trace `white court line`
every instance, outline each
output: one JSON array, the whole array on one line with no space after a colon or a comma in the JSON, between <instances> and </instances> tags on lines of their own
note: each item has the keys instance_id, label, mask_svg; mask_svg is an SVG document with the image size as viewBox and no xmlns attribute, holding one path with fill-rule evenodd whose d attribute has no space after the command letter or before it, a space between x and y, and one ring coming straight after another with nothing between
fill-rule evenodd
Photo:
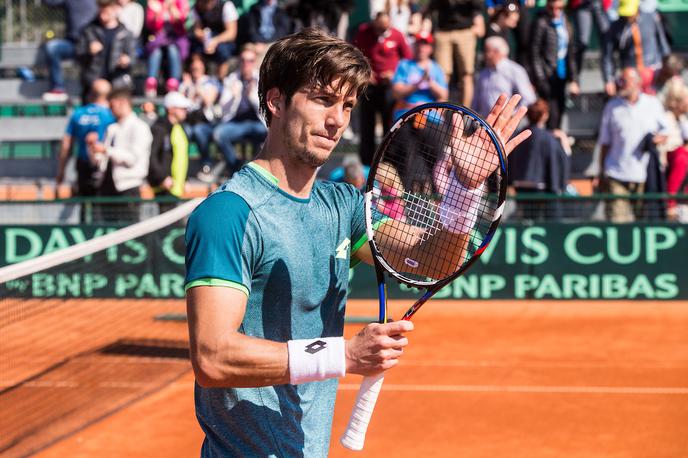
<instances>
[{"instance_id":1,"label":"white court line","mask_svg":"<svg viewBox=\"0 0 688 458\"><path fill-rule=\"evenodd\" d=\"M636 362L638 363L627 363L582 361L578 362L574 361L549 361L533 362L517 361L469 360L424 361L418 360L403 360L400 367L459 367L480 368L484 367L491 368L511 368L515 369L534 368L571 368L578 369L587 368L616 369L620 368L625 369L688 369L688 361L671 364Z\"/></svg>"},{"instance_id":2,"label":"white court line","mask_svg":"<svg viewBox=\"0 0 688 458\"><path fill-rule=\"evenodd\" d=\"M660 394L688 395L688 387L643 387L585 386L547 386L473 385L436 385L394 384L384 384L382 391L413 392L446 392L469 393L513 393L556 394L619 394L656 395ZM359 391L360 385L353 384L339 384L339 390L346 391Z\"/></svg>"}]
</instances>

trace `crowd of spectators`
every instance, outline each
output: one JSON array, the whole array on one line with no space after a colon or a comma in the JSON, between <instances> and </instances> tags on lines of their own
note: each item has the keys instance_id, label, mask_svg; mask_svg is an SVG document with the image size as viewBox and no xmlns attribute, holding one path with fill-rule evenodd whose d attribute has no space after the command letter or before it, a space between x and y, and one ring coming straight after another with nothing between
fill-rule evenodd
<instances>
[{"instance_id":1,"label":"crowd of spectators","mask_svg":"<svg viewBox=\"0 0 688 458\"><path fill-rule=\"evenodd\" d=\"M522 95L522 104L531 108L530 124L536 135L518 151L520 173L528 178L515 187L520 192L566 193L572 140L561 128L565 111L580 93L580 75L593 29L597 30L600 43L600 74L608 100L599 123L600 175L593 180L600 190L622 194L645 192L650 166L660 171L651 189L676 193L684 189L688 157L687 90L681 76L683 60L672 53L662 21L652 0L548 0L537 10L533 0L427 0L369 0L370 20L352 28L348 23L355 1L243 0L147 0L145 8L130 0L45 0L66 10L66 36L46 43L52 89L44 95L50 101L66 98L60 61L73 58L80 64L83 88L93 88L97 99L79 110L99 111L104 103L95 81L108 80L115 90L133 88L132 71L136 60L146 63L145 97L174 93L188 101L185 118L170 116L162 127L159 119L152 129L181 140L177 126L184 131L185 142L196 142L202 160L198 179L209 182L217 179L217 168L211 157L211 145L215 144L229 176L242 165L235 151L236 143L247 144L256 152L267 133L257 108L258 69L266 49L278 38L306 26L318 26L353 42L367 56L373 69L372 80L358 107L357 129L361 165L370 165L380 133L386 133L400 113L424 102L451 101L470 107L484 116L501 93ZM612 219L640 217L642 212L621 202L607 206ZM531 190L522 185L540 172L547 163L549 183L540 176ZM87 168L85 146L79 142L78 167ZM149 125L156 120L153 108L145 108ZM665 209L672 216L677 204L671 201ZM77 124L68 128L69 136L81 128ZM102 127L92 126L102 136Z\"/></svg>"}]
</instances>

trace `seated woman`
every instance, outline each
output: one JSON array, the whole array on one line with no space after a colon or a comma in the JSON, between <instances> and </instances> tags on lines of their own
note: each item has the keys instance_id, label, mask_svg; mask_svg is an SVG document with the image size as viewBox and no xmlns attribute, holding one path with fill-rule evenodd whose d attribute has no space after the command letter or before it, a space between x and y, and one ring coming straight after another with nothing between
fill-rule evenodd
<instances>
[{"instance_id":1,"label":"seated woman","mask_svg":"<svg viewBox=\"0 0 688 458\"><path fill-rule=\"evenodd\" d=\"M186 31L185 25L190 9L188 0L148 0L146 8L146 28L149 35L146 44L146 50L148 57L148 77L145 83L145 97L156 97L158 87L158 80L164 52L166 53L169 72L166 87L166 91L174 91L178 88L182 75L182 63L189 54L189 41Z\"/></svg>"}]
</instances>

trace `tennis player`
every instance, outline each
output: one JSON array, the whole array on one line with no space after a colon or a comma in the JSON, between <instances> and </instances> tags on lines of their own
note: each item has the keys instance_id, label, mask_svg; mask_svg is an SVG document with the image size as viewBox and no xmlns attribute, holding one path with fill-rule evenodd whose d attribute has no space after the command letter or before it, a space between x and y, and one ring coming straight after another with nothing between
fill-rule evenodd
<instances>
[{"instance_id":1,"label":"tennis player","mask_svg":"<svg viewBox=\"0 0 688 458\"><path fill-rule=\"evenodd\" d=\"M196 376L195 398L197 418L206 436L200 453L204 457L323 457L327 455L338 378L348 373L372 375L396 366L408 341L405 335L414 329L410 321L368 325L348 341L343 339L344 315L350 265L360 261L373 263L365 233L364 199L352 185L315 181L317 169L326 162L348 124L359 94L364 92L372 72L363 54L350 44L310 28L273 43L261 65L259 87L260 107L269 130L262 152L208 198L192 213L187 226L186 291L192 365ZM517 102L499 100L499 121L513 130L525 111L512 113Z\"/></svg>"}]
</instances>

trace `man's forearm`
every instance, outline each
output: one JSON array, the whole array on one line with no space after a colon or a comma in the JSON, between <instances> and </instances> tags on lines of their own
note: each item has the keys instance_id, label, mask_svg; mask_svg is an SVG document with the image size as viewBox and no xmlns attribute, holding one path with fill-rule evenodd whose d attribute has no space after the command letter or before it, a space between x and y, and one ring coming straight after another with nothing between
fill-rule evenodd
<instances>
[{"instance_id":1,"label":"man's forearm","mask_svg":"<svg viewBox=\"0 0 688 458\"><path fill-rule=\"evenodd\" d=\"M199 384L205 387L255 387L276 385L289 383L288 351L287 344L252 337L233 331L226 334L217 342L196 342L191 345L193 367Z\"/></svg>"}]
</instances>

